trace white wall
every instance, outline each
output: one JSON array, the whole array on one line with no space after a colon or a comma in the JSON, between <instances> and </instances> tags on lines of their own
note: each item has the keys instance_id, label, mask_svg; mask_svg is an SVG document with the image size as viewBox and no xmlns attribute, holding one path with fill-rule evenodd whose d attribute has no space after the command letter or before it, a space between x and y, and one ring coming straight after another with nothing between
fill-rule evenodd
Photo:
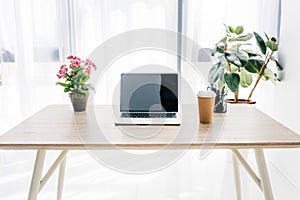
<instances>
[{"instance_id":1,"label":"white wall","mask_svg":"<svg viewBox=\"0 0 300 200\"><path fill-rule=\"evenodd\" d=\"M269 114L284 124L300 134L300 124L299 126L300 119L299 115L300 111L299 101L300 97L300 88L299 90L300 78L299 53L300 39L299 35L300 29L300 24L295 21L300 18L299 8L300 2L296 1L289 1L283 0L282 5L282 10L281 31L279 45L279 57L284 67L283 77L283 81L274 85L269 82L265 83L261 82L260 98L258 102L258 107L265 112Z\"/></svg>"},{"instance_id":2,"label":"white wall","mask_svg":"<svg viewBox=\"0 0 300 200\"><path fill-rule=\"evenodd\" d=\"M300 1L282 0L282 16L281 20L280 49L279 55L280 61L284 66L283 81L273 85L268 82L262 83L259 91L258 108L296 132L300 134L300 82L300 58L299 53L300 39L299 35L300 31L300 25L297 21L300 17L299 7ZM299 199L300 193L300 175L299 171L300 167L300 150L274 150L272 151L268 151L268 158L270 158L269 167L271 175L271 179L276 197L276 199Z\"/></svg>"}]
</instances>

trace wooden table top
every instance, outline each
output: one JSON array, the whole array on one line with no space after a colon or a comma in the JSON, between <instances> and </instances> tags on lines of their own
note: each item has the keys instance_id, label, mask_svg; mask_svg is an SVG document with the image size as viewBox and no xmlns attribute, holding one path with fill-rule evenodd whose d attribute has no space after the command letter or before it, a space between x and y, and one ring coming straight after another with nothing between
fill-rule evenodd
<instances>
[{"instance_id":1,"label":"wooden table top","mask_svg":"<svg viewBox=\"0 0 300 200\"><path fill-rule=\"evenodd\" d=\"M215 114L213 123L209 125L207 124L199 124L197 117L192 118L190 113L197 113L197 107L188 105L183 113L183 123L179 126L116 126L113 121L112 108L109 106L95 106L95 110L90 107L87 112L74 113L70 105L52 105L45 108L12 129L0 137L0 149L48 149L52 150L59 149L84 149L88 148L107 149L115 148L134 149L188 148L217 148L221 149L242 148L296 148L300 147L300 136L281 124L259 111L252 105L228 105L228 114ZM89 113L96 113L95 117Z\"/></svg>"}]
</instances>

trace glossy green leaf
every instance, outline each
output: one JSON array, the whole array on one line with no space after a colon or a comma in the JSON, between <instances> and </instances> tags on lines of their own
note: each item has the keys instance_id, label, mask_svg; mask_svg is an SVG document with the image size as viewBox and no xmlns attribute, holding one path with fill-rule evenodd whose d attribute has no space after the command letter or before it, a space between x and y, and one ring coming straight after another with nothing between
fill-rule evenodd
<instances>
[{"instance_id":1,"label":"glossy green leaf","mask_svg":"<svg viewBox=\"0 0 300 200\"><path fill-rule=\"evenodd\" d=\"M233 92L234 92L238 91L240 82L240 78L239 74L235 73L225 73L224 75L225 81L229 89Z\"/></svg>"},{"instance_id":2,"label":"glossy green leaf","mask_svg":"<svg viewBox=\"0 0 300 200\"><path fill-rule=\"evenodd\" d=\"M264 62L261 60L249 59L247 65L246 64L245 68L248 72L255 73L259 73Z\"/></svg>"},{"instance_id":3,"label":"glossy green leaf","mask_svg":"<svg viewBox=\"0 0 300 200\"><path fill-rule=\"evenodd\" d=\"M260 35L258 33L254 32L254 35L256 39L256 42L261 52L265 55L266 53L266 45L264 41Z\"/></svg>"},{"instance_id":4,"label":"glossy green leaf","mask_svg":"<svg viewBox=\"0 0 300 200\"><path fill-rule=\"evenodd\" d=\"M254 36L250 33L248 33L248 34L240 36L234 38L230 38L229 40L230 42L241 41L248 41L249 40Z\"/></svg>"},{"instance_id":5,"label":"glossy green leaf","mask_svg":"<svg viewBox=\"0 0 300 200\"><path fill-rule=\"evenodd\" d=\"M278 49L278 44L273 41L270 40L266 42L266 46L272 50L273 51L277 51Z\"/></svg>"},{"instance_id":6,"label":"glossy green leaf","mask_svg":"<svg viewBox=\"0 0 300 200\"><path fill-rule=\"evenodd\" d=\"M240 73L240 83L242 87L246 88L250 86L252 82L253 81L252 76L247 70L243 69L242 69Z\"/></svg>"},{"instance_id":7,"label":"glossy green leaf","mask_svg":"<svg viewBox=\"0 0 300 200\"><path fill-rule=\"evenodd\" d=\"M243 51L234 51L232 52L225 52L225 57L227 60L229 62L239 67L244 67L247 63L249 58L247 53Z\"/></svg>"},{"instance_id":8,"label":"glossy green leaf","mask_svg":"<svg viewBox=\"0 0 300 200\"><path fill-rule=\"evenodd\" d=\"M239 26L235 29L235 33L238 35L242 34L244 30L243 26Z\"/></svg>"},{"instance_id":9,"label":"glossy green leaf","mask_svg":"<svg viewBox=\"0 0 300 200\"><path fill-rule=\"evenodd\" d=\"M260 56L259 55L259 54L248 51L247 52L247 53L249 57L249 58L254 57Z\"/></svg>"}]
</instances>

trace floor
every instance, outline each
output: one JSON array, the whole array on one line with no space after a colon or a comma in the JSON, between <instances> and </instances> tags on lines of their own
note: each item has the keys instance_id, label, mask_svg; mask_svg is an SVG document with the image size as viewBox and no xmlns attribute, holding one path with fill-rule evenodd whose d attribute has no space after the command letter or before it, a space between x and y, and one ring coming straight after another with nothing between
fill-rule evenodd
<instances>
[{"instance_id":1,"label":"floor","mask_svg":"<svg viewBox=\"0 0 300 200\"><path fill-rule=\"evenodd\" d=\"M231 156L229 152L225 150L214 150L208 157L203 160L198 160L199 152L196 150L191 150L177 162L171 166L160 171L150 174L135 175L123 174L107 168L103 166L96 161L85 151L76 151L70 152L68 156L63 199L68 200L94 199L111 200L119 199L128 200L140 199L147 200L151 200L155 199L162 200L186 200L207 199L211 200L228 199L235 199L235 193L232 175L232 167ZM1 179L0 186L0 195L1 199L13 200L26 199L27 197L35 153L34 151L0 151L1 160L0 175ZM41 200L55 199L56 191L57 171L41 192L39 198ZM53 152L48 153L45 169L48 169L51 162L59 152ZM262 194L261 197L256 199L262 199Z\"/></svg>"}]
</instances>

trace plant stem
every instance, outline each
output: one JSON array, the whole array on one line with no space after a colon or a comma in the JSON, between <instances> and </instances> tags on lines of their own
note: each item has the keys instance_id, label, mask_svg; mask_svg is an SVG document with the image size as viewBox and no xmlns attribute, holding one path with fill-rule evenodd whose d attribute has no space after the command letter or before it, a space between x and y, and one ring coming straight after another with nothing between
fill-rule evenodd
<instances>
[{"instance_id":1,"label":"plant stem","mask_svg":"<svg viewBox=\"0 0 300 200\"><path fill-rule=\"evenodd\" d=\"M227 61L228 67L228 71L231 72L232 71L230 65L231 65L229 61Z\"/></svg>"},{"instance_id":2,"label":"plant stem","mask_svg":"<svg viewBox=\"0 0 300 200\"><path fill-rule=\"evenodd\" d=\"M234 101L237 102L238 102L239 91L235 91L237 92L234 92Z\"/></svg>"},{"instance_id":3,"label":"plant stem","mask_svg":"<svg viewBox=\"0 0 300 200\"><path fill-rule=\"evenodd\" d=\"M258 76L254 86L249 95L247 100L249 101L251 99L252 95L258 84L264 72L266 67L265 68L265 64L263 64L263 65Z\"/></svg>"},{"instance_id":4,"label":"plant stem","mask_svg":"<svg viewBox=\"0 0 300 200\"><path fill-rule=\"evenodd\" d=\"M254 86L249 95L247 100L249 101L251 99L252 95L258 84L260 80L264 73L264 72L267 67L266 67L270 60L271 55L272 57L273 52L272 50L270 57L267 53L267 55L265 61L262 66L256 81Z\"/></svg>"}]
</instances>

